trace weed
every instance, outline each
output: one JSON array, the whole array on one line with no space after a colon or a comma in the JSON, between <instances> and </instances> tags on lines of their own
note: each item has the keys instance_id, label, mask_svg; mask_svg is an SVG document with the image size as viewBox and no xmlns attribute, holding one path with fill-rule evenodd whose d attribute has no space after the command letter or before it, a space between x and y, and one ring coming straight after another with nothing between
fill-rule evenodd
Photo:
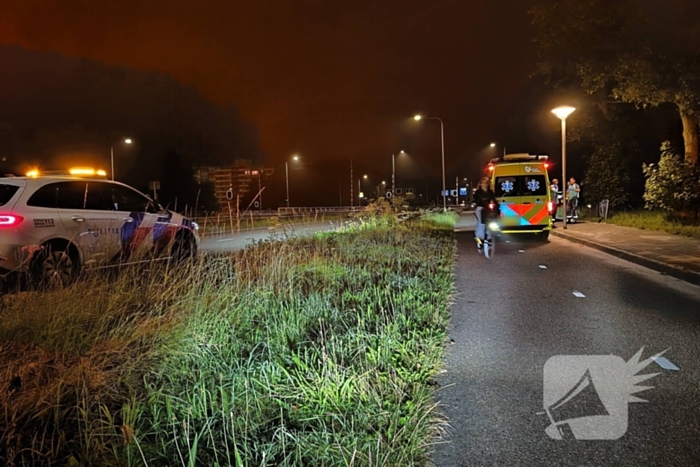
<instances>
[{"instance_id":1,"label":"weed","mask_svg":"<svg viewBox=\"0 0 700 467\"><path fill-rule=\"evenodd\" d=\"M206 465L408 465L425 463L431 436L439 427L429 382L442 363L448 304L452 291L453 240L448 215L397 222L384 218L364 219L339 232L323 233L310 238L260 242L243 251L220 257L204 256L184 267L150 266L124 269L112 276L94 276L61 290L23 293L5 298L0 317L0 460L3 465L183 466Z\"/></svg>"}]
</instances>

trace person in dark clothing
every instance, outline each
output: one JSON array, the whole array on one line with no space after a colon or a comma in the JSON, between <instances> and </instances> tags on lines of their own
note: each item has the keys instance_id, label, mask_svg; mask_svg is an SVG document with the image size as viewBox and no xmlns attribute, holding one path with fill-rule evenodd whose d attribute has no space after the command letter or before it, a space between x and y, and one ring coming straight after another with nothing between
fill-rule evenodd
<instances>
[{"instance_id":1,"label":"person in dark clothing","mask_svg":"<svg viewBox=\"0 0 700 467\"><path fill-rule=\"evenodd\" d=\"M476 205L475 215L477 218L477 222L476 237L481 241L477 242L480 249L485 236L485 229L486 213L484 210L489 210L489 205L493 203L496 207L498 204L494 191L490 188L490 181L488 177L484 177L480 180L478 189L474 192L474 201Z\"/></svg>"}]
</instances>

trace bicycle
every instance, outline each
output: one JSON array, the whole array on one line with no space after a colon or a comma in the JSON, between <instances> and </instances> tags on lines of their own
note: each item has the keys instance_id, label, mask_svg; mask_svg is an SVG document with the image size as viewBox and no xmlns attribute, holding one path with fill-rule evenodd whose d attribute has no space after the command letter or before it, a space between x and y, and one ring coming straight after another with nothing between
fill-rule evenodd
<instances>
[{"instance_id":1,"label":"bicycle","mask_svg":"<svg viewBox=\"0 0 700 467\"><path fill-rule=\"evenodd\" d=\"M498 215L497 210L497 206L492 202L487 209L482 209L481 214L481 223L484 227L484 236L483 240L479 237L478 232L480 226L478 221L478 217L475 212L477 219L477 231L475 234L475 240L477 244L477 249L479 253L484 255L487 259L491 259L495 253L496 237L495 232L500 229L496 220Z\"/></svg>"}]
</instances>

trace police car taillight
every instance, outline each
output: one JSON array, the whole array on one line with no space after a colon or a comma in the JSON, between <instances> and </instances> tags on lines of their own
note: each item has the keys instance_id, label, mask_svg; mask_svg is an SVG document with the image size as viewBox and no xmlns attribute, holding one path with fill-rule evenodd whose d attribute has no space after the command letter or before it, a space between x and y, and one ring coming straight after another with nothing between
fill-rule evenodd
<instances>
[{"instance_id":1,"label":"police car taillight","mask_svg":"<svg viewBox=\"0 0 700 467\"><path fill-rule=\"evenodd\" d=\"M0 228L7 227L14 227L20 224L24 219L20 216L12 214L0 214Z\"/></svg>"}]
</instances>

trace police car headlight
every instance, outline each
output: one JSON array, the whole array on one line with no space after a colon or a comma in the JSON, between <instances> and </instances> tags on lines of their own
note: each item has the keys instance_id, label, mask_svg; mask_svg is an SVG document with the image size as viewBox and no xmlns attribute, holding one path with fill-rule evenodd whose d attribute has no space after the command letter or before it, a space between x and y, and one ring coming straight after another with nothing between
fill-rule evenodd
<instances>
[{"instance_id":1,"label":"police car headlight","mask_svg":"<svg viewBox=\"0 0 700 467\"><path fill-rule=\"evenodd\" d=\"M489 229L495 231L499 230L499 226L496 222L492 222L490 223L489 224Z\"/></svg>"},{"instance_id":2,"label":"police car headlight","mask_svg":"<svg viewBox=\"0 0 700 467\"><path fill-rule=\"evenodd\" d=\"M199 230L199 227L197 223L193 221L192 224L193 228L197 231Z\"/></svg>"}]
</instances>

